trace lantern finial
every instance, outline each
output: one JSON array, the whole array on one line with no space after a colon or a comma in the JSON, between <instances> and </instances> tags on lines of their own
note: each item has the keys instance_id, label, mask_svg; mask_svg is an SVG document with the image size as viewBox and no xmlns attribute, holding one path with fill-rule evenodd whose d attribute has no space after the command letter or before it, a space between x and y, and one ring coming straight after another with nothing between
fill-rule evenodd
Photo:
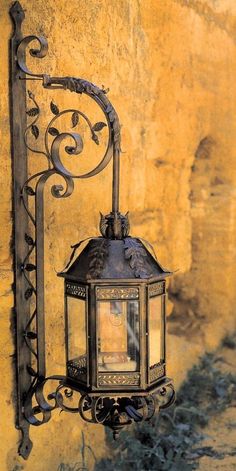
<instances>
[{"instance_id":1,"label":"lantern finial","mask_svg":"<svg viewBox=\"0 0 236 471\"><path fill-rule=\"evenodd\" d=\"M123 215L119 212L112 212L104 216L101 212L100 215L101 215L100 224L100 231L103 237L110 239L117 239L119 240L124 238L128 236L130 227L128 216L128 212L124 215Z\"/></svg>"}]
</instances>

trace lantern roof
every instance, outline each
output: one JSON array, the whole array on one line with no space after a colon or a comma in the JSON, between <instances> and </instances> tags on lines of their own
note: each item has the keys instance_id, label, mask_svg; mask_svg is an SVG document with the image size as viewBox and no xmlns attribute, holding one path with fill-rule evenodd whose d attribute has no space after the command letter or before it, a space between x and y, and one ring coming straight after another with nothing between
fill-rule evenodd
<instances>
[{"instance_id":1,"label":"lantern roof","mask_svg":"<svg viewBox=\"0 0 236 471\"><path fill-rule=\"evenodd\" d=\"M102 281L107 279L140 280L150 281L154 279L162 279L171 275L171 272L163 268L157 260L150 252L145 245L139 238L127 237L121 240L115 240L102 237L98 237L90 240L80 254L67 270L57 274L70 280L87 283L93 280Z\"/></svg>"}]
</instances>

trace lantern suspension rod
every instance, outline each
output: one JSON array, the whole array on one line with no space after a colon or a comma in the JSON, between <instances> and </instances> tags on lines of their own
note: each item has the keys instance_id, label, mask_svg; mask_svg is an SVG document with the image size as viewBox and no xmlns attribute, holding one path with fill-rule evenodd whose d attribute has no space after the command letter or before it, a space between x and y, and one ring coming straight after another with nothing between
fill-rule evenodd
<instances>
[{"instance_id":1,"label":"lantern suspension rod","mask_svg":"<svg viewBox=\"0 0 236 471\"><path fill-rule=\"evenodd\" d=\"M113 174L112 193L112 212L116 214L117 213L119 213L119 190L120 170L120 153L118 149L114 150L113 161Z\"/></svg>"}]
</instances>

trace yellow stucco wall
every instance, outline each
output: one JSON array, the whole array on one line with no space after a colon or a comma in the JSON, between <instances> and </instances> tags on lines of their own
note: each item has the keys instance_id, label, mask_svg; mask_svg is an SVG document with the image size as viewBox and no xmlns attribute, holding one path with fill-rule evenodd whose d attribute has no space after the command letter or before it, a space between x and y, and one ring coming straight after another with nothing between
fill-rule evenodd
<instances>
[{"instance_id":1,"label":"yellow stucco wall","mask_svg":"<svg viewBox=\"0 0 236 471\"><path fill-rule=\"evenodd\" d=\"M121 187L121 208L123 213L130 209L131 233L149 240L154 246L163 265L174 270L180 269L170 287L168 351L168 372L179 385L187 369L205 349L214 348L225 333L235 327L236 237L236 150L236 1L230 0L73 0L69 2L64 0L26 0L21 2L26 11L24 34L44 34L49 40L49 55L41 61L30 60L31 68L56 76L79 76L110 88L109 97L118 112L122 124ZM105 453L104 434L102 427L83 424L78 416L55 413L50 423L31 431L34 448L27 463L17 456L19 435L14 426L15 402L14 361L13 296L11 287L13 280L10 244L12 230L11 213L11 169L8 91L8 43L12 29L8 13L10 2L1 0L0 22L1 34L1 171L0 175L1 197L1 269L0 356L1 360L0 471L56 471L61 462L73 463L80 461L81 431L85 432L85 439L98 457ZM111 165L103 173L93 179L77 182L73 195L67 200L56 200L51 197L49 184L46 193L46 268L47 340L49 373L63 373L64 352L63 339L63 311L62 307L63 283L55 274L64 266L70 252L70 245L84 238L98 233L99 210L106 214L110 209L110 189ZM69 93L43 92L40 84L30 84L48 119L49 104L52 97L61 109L65 106L86 106L86 101L82 104L79 97ZM73 170L88 168L90 163L81 157L72 157L70 165ZM32 159L31 172L40 167L41 160ZM97 120L101 117L90 104L88 110ZM90 457L89 464L91 470L93 461Z\"/></svg>"}]
</instances>

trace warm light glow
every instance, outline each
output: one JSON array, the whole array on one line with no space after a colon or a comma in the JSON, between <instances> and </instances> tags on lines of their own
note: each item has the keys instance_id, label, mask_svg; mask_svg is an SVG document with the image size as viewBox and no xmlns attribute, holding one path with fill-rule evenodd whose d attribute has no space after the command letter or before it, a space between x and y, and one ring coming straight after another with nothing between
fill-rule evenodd
<instances>
[{"instance_id":1,"label":"warm light glow","mask_svg":"<svg viewBox=\"0 0 236 471\"><path fill-rule=\"evenodd\" d=\"M161 358L161 341L162 309L162 296L156 296L158 297L153 297L149 299L149 356L150 360L149 361L149 365L152 366L160 362Z\"/></svg>"},{"instance_id":2,"label":"warm light glow","mask_svg":"<svg viewBox=\"0 0 236 471\"><path fill-rule=\"evenodd\" d=\"M86 328L85 307L85 303L83 300L71 297L67 297L68 326L68 360L77 360L78 358L86 355Z\"/></svg>"},{"instance_id":3,"label":"warm light glow","mask_svg":"<svg viewBox=\"0 0 236 471\"><path fill-rule=\"evenodd\" d=\"M139 305L138 301L108 301L104 302L98 302L98 367L99 371L137 371L139 367Z\"/></svg>"}]
</instances>

